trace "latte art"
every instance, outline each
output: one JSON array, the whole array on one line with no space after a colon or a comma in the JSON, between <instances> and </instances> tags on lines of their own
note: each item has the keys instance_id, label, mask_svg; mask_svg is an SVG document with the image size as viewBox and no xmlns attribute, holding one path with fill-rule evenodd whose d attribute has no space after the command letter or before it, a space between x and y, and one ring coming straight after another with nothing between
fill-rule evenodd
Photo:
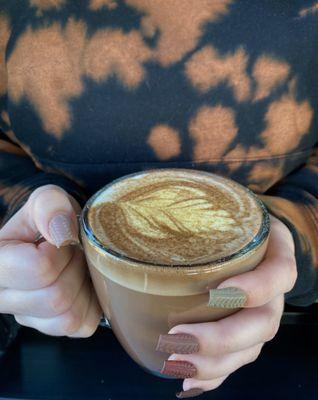
<instances>
[{"instance_id":1,"label":"latte art","mask_svg":"<svg viewBox=\"0 0 318 400\"><path fill-rule=\"evenodd\" d=\"M125 181L125 185L119 183L112 185L112 191L107 194L107 189L103 194L104 199L99 199L91 209L89 215L89 221L98 240L105 246L121 254L137 260L159 264L175 265L201 263L223 258L238 251L248 243L252 237L256 235L261 223L261 212L257 210L259 206L253 197L248 195L238 184L224 185L216 179L211 181L211 175L205 180L201 177L196 178L192 171L188 178L186 172L171 174L158 170L157 177L152 174L152 179L147 180L147 172L139 181L133 178Z\"/></svg>"},{"instance_id":2,"label":"latte art","mask_svg":"<svg viewBox=\"0 0 318 400\"><path fill-rule=\"evenodd\" d=\"M150 238L159 239L181 236L191 236L212 234L214 230L221 231L228 231L232 229L235 224L235 220L228 211L221 209L215 209L206 192L199 188L195 188L190 186L183 186L170 182L153 190L149 193L144 193L132 200L118 201L115 205L123 215L128 226L135 231L136 235L143 235Z\"/></svg>"}]
</instances>

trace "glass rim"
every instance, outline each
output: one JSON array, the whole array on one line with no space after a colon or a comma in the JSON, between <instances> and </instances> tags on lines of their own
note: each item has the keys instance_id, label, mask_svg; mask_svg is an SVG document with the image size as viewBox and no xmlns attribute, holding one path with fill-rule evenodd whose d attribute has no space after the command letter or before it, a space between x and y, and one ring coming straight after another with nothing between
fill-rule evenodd
<instances>
[{"instance_id":1,"label":"glass rim","mask_svg":"<svg viewBox=\"0 0 318 400\"><path fill-rule=\"evenodd\" d=\"M259 246L266 240L269 234L270 224L269 214L263 201L252 191L248 188L235 181L232 182L238 185L252 197L261 209L262 215L262 221L259 230L251 240L244 246L240 249L222 258L203 262L187 264L166 264L140 260L123 254L105 245L94 235L93 230L88 221L88 215L90 208L99 195L113 185L126 179L129 178L151 172L181 171L215 176L226 181L232 181L228 178L205 171L191 169L177 168L160 168L145 170L124 175L111 181L100 189L88 199L83 208L79 218L81 226L89 242L103 252L113 257L126 262L151 267L174 268L193 268L213 266L225 263L234 259L240 258L250 251Z\"/></svg>"}]
</instances>

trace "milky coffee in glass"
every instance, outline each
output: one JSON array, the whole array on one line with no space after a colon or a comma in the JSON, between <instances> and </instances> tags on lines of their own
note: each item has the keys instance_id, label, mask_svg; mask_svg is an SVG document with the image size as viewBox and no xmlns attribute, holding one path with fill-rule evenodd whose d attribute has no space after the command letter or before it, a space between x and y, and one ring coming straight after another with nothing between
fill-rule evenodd
<instances>
[{"instance_id":1,"label":"milky coffee in glass","mask_svg":"<svg viewBox=\"0 0 318 400\"><path fill-rule=\"evenodd\" d=\"M81 221L82 239L93 282L103 310L116 336L124 348L134 360L149 371L158 375L168 355L157 351L156 346L160 334L166 334L176 324L213 321L237 311L208 307L208 288L214 288L228 277L253 269L263 258L267 244L269 228L269 219L264 205L254 194L235 182L216 175L200 171L180 169L159 169L128 175L113 182L102 189L91 198L84 208Z\"/></svg>"}]
</instances>

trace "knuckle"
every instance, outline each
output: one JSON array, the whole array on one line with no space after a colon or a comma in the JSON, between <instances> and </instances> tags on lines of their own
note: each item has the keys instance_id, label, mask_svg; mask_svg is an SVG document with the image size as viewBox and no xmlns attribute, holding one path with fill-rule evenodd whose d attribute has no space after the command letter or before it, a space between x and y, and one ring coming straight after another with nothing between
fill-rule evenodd
<instances>
[{"instance_id":1,"label":"knuckle","mask_svg":"<svg viewBox=\"0 0 318 400\"><path fill-rule=\"evenodd\" d=\"M259 356L259 352L258 354L254 354L253 357L252 355L249 361L249 363L252 363L256 361Z\"/></svg>"},{"instance_id":2,"label":"knuckle","mask_svg":"<svg viewBox=\"0 0 318 400\"><path fill-rule=\"evenodd\" d=\"M57 279L58 275L58 271L55 267L54 263L50 258L43 254L44 255L39 255L38 264L38 270L36 271L37 275L37 279L39 283L40 287L45 287L50 285Z\"/></svg>"},{"instance_id":3,"label":"knuckle","mask_svg":"<svg viewBox=\"0 0 318 400\"><path fill-rule=\"evenodd\" d=\"M293 259L289 264L289 284L287 285L287 289L286 291L288 292L293 289L294 286L296 282L298 275L296 263L295 259Z\"/></svg>"},{"instance_id":4,"label":"knuckle","mask_svg":"<svg viewBox=\"0 0 318 400\"><path fill-rule=\"evenodd\" d=\"M251 303L254 307L258 307L266 303L271 296L271 292L270 288L266 285L259 285L259 287L253 293L253 290L249 296L249 298Z\"/></svg>"},{"instance_id":5,"label":"knuckle","mask_svg":"<svg viewBox=\"0 0 318 400\"><path fill-rule=\"evenodd\" d=\"M43 265L42 259L37 249L28 243L22 243L19 245L19 249L17 249L15 257L19 260L19 264L21 267L21 273L19 270L20 277L23 282L23 287L29 289L37 289L42 287L42 263ZM20 249L21 253L19 254ZM23 254L23 257L20 255ZM14 275L12 278L14 279Z\"/></svg>"},{"instance_id":6,"label":"knuckle","mask_svg":"<svg viewBox=\"0 0 318 400\"><path fill-rule=\"evenodd\" d=\"M229 330L225 328L224 328L222 324L219 324L218 329L219 329L217 334L219 339L219 340L216 346L216 352L219 354L227 354L232 352L233 351L235 338L234 337L233 332L229 332Z\"/></svg>"},{"instance_id":7,"label":"knuckle","mask_svg":"<svg viewBox=\"0 0 318 400\"><path fill-rule=\"evenodd\" d=\"M68 310L71 306L72 304L71 302L70 291L66 290L65 289L62 284L53 284L48 290L48 295L47 297L48 301L48 305L51 312L53 312L53 315L58 315L62 314Z\"/></svg>"},{"instance_id":8,"label":"knuckle","mask_svg":"<svg viewBox=\"0 0 318 400\"><path fill-rule=\"evenodd\" d=\"M64 320L62 326L62 330L64 334L68 336L73 334L79 330L81 325L82 320L81 315L73 311L68 311L64 316Z\"/></svg>"},{"instance_id":9,"label":"knuckle","mask_svg":"<svg viewBox=\"0 0 318 400\"><path fill-rule=\"evenodd\" d=\"M97 324L96 326L87 326L83 332L82 331L80 337L85 338L91 337L95 332L97 328Z\"/></svg>"},{"instance_id":10,"label":"knuckle","mask_svg":"<svg viewBox=\"0 0 318 400\"><path fill-rule=\"evenodd\" d=\"M279 323L275 322L276 323L272 323L270 327L269 325L268 331L266 335L266 342L273 340L277 333L279 329Z\"/></svg>"},{"instance_id":11,"label":"knuckle","mask_svg":"<svg viewBox=\"0 0 318 400\"><path fill-rule=\"evenodd\" d=\"M253 353L250 358L250 361L251 363L256 361L258 358L261 352L262 348L263 347L260 347L256 349Z\"/></svg>"},{"instance_id":12,"label":"knuckle","mask_svg":"<svg viewBox=\"0 0 318 400\"><path fill-rule=\"evenodd\" d=\"M210 385L209 385L207 389L209 390L213 390L219 387L224 382L227 377L226 375L225 377L221 377L213 380Z\"/></svg>"},{"instance_id":13,"label":"knuckle","mask_svg":"<svg viewBox=\"0 0 318 400\"><path fill-rule=\"evenodd\" d=\"M271 224L274 229L278 229L279 230L286 235L291 235L290 231L286 225L279 219L273 216L271 216Z\"/></svg>"},{"instance_id":14,"label":"knuckle","mask_svg":"<svg viewBox=\"0 0 318 400\"><path fill-rule=\"evenodd\" d=\"M295 257L293 254L286 254L284 255L280 255L279 259L281 264L285 264L284 265L289 272L295 268L296 268L296 264Z\"/></svg>"},{"instance_id":15,"label":"knuckle","mask_svg":"<svg viewBox=\"0 0 318 400\"><path fill-rule=\"evenodd\" d=\"M262 342L267 342L273 339L276 335L280 326L280 319L282 312L280 305L276 302L272 302L272 303L267 304L262 311L263 314L262 319L263 320L262 325L263 326L262 331Z\"/></svg>"}]
</instances>

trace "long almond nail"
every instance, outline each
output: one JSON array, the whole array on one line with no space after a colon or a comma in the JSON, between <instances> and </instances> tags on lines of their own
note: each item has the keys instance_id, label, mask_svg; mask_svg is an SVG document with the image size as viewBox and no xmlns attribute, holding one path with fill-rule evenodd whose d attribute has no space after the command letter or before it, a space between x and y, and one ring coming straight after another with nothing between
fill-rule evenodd
<instances>
[{"instance_id":1,"label":"long almond nail","mask_svg":"<svg viewBox=\"0 0 318 400\"><path fill-rule=\"evenodd\" d=\"M65 246L65 245L78 243L78 238L73 227L72 221L70 217L65 215L57 215L52 218L49 224L49 233L52 239L57 247Z\"/></svg>"},{"instance_id":2,"label":"long almond nail","mask_svg":"<svg viewBox=\"0 0 318 400\"><path fill-rule=\"evenodd\" d=\"M171 354L175 353L178 354L188 354L197 353L199 350L199 343L196 337L193 336L193 335L180 333L178 334L172 334L160 335L157 345L156 350L159 351Z\"/></svg>"},{"instance_id":3,"label":"long almond nail","mask_svg":"<svg viewBox=\"0 0 318 400\"><path fill-rule=\"evenodd\" d=\"M200 395L204 393L204 391L202 389L198 388L193 388L191 389L186 391L182 391L178 393L176 393L176 397L179 399L189 398L191 397L195 397Z\"/></svg>"},{"instance_id":4,"label":"long almond nail","mask_svg":"<svg viewBox=\"0 0 318 400\"><path fill-rule=\"evenodd\" d=\"M197 370L195 366L191 363L187 361L171 360L166 360L163 367L161 371L162 374L171 376L180 379L192 378L197 374Z\"/></svg>"},{"instance_id":5,"label":"long almond nail","mask_svg":"<svg viewBox=\"0 0 318 400\"><path fill-rule=\"evenodd\" d=\"M226 287L228 288L214 289L210 289L209 294L210 298L209 299L208 306L220 308L240 308L244 306L247 300L247 296L245 292L241 289L236 287Z\"/></svg>"}]
</instances>

